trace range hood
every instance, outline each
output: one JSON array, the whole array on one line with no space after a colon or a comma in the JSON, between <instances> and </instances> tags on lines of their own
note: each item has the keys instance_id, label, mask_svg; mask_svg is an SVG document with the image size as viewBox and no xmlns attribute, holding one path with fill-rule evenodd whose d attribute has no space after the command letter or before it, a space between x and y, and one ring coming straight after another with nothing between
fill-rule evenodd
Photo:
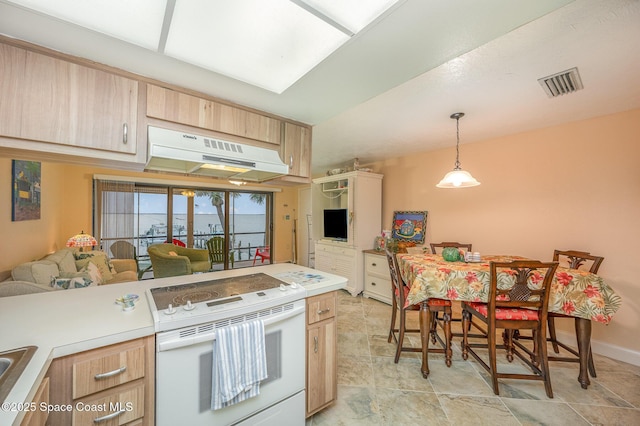
<instances>
[{"instance_id":1,"label":"range hood","mask_svg":"<svg viewBox=\"0 0 640 426\"><path fill-rule=\"evenodd\" d=\"M148 158L145 170L183 173L256 182L261 182L288 174L289 168L280 158L277 151L203 136L155 127L148 125Z\"/></svg>"}]
</instances>

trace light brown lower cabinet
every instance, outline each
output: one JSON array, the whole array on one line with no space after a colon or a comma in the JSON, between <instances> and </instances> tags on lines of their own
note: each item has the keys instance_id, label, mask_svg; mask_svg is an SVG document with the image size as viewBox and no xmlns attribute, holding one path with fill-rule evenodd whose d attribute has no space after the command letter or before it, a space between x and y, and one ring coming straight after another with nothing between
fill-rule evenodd
<instances>
[{"instance_id":1,"label":"light brown lower cabinet","mask_svg":"<svg viewBox=\"0 0 640 426\"><path fill-rule=\"evenodd\" d=\"M21 423L22 426L44 426L47 424L48 416L48 410L41 410L42 404L49 407L49 400L50 390L49 386L50 382L49 377L45 377L40 384L32 402L33 409L26 413Z\"/></svg>"},{"instance_id":2,"label":"light brown lower cabinet","mask_svg":"<svg viewBox=\"0 0 640 426\"><path fill-rule=\"evenodd\" d=\"M307 361L306 386L306 416L308 417L332 404L337 399L337 325L336 320L337 292L331 292L307 298L306 313L307 320L306 333Z\"/></svg>"},{"instance_id":3,"label":"light brown lower cabinet","mask_svg":"<svg viewBox=\"0 0 640 426\"><path fill-rule=\"evenodd\" d=\"M55 407L50 413L46 425L150 425L154 425L154 398L155 340L153 335L54 359L47 374L50 388L50 406Z\"/></svg>"}]
</instances>

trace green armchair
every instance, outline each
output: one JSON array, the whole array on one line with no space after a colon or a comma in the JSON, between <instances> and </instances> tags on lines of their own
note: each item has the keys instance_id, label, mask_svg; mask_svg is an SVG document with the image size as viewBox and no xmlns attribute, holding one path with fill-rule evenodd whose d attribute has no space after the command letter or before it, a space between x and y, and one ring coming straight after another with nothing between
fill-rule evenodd
<instances>
[{"instance_id":1,"label":"green armchair","mask_svg":"<svg viewBox=\"0 0 640 426\"><path fill-rule=\"evenodd\" d=\"M205 272L209 271L211 267L208 250L181 247L166 243L149 246L147 250L152 264L154 278L158 278L185 275L189 275L196 272Z\"/></svg>"}]
</instances>

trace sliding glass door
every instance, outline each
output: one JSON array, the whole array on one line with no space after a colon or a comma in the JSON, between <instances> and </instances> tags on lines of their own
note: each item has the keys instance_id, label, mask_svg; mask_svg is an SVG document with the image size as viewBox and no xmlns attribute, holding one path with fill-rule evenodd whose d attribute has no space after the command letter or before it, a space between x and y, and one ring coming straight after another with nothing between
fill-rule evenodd
<instances>
[{"instance_id":1,"label":"sliding glass door","mask_svg":"<svg viewBox=\"0 0 640 426\"><path fill-rule=\"evenodd\" d=\"M100 243L105 251L118 240L130 241L135 248L135 255L142 275L146 278L150 277L150 264L147 249L150 245L167 242L188 247L211 250L215 245L217 254L211 270L233 269L271 263L270 249L272 242L272 193L219 190L193 187L162 186L130 183L124 188L111 182L98 180L96 186L96 233L100 238ZM215 244L206 244L215 237Z\"/></svg>"},{"instance_id":2,"label":"sliding glass door","mask_svg":"<svg viewBox=\"0 0 640 426\"><path fill-rule=\"evenodd\" d=\"M271 198L263 193L237 192L231 192L229 202L229 235L235 263L241 267L255 265L256 253L269 251L271 243ZM272 262L269 258L258 256L260 264Z\"/></svg>"}]
</instances>

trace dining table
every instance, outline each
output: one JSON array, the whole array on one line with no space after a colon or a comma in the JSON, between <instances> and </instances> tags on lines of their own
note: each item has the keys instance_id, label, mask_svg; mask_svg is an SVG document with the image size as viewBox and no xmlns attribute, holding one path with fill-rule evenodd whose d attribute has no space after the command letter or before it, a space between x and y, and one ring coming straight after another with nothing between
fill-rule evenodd
<instances>
[{"instance_id":1,"label":"dining table","mask_svg":"<svg viewBox=\"0 0 640 426\"><path fill-rule=\"evenodd\" d=\"M405 307L420 304L420 324L422 347L422 363L421 370L423 377L427 378L429 373L428 354L430 319L427 303L430 298L476 302L488 302L490 283L490 262L507 262L526 259L525 257L505 255L483 255L480 259L473 262L459 261L447 261L439 254L411 254L397 253L397 257L401 278L410 289L405 302ZM590 383L588 371L588 360L591 338L591 325L592 321L608 324L621 304L621 299L601 277L590 272L558 266L552 282L548 307L549 311L570 316L575 319L580 369L578 381L585 390Z\"/></svg>"}]
</instances>

